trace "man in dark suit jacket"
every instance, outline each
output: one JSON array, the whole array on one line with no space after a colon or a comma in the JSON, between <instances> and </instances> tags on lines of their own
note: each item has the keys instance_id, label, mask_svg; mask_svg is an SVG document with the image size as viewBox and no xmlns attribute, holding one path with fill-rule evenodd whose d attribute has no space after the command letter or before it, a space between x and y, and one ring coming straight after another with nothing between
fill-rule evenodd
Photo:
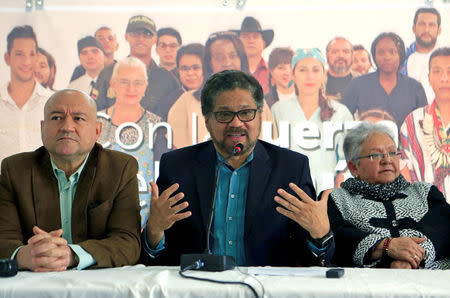
<instances>
[{"instance_id":1,"label":"man in dark suit jacket","mask_svg":"<svg viewBox=\"0 0 450 298\"><path fill-rule=\"evenodd\" d=\"M239 71L224 71L211 76L202 91L202 110L212 141L180 149L163 155L160 164L160 175L156 185L152 182L152 200L149 219L143 234L143 248L142 258L145 263L178 265L182 253L202 253L206 247L206 233L217 172L219 176L217 180L216 206L211 237L213 253L234 256L238 265L253 266L266 266L326 265L334 252L334 244L326 210L326 200L314 201L316 195L312 184L307 157L300 154L258 140L261 127L261 111L264 101L262 89L254 77ZM243 145L237 154L232 154L237 144ZM158 197L158 189L162 190Z\"/></svg>"},{"instance_id":2,"label":"man in dark suit jacket","mask_svg":"<svg viewBox=\"0 0 450 298\"><path fill-rule=\"evenodd\" d=\"M100 145L95 143L101 131L101 124L96 121L96 111L95 102L85 94L76 90L66 89L55 93L47 102L44 111L44 119L41 123L42 135L44 146L33 152L21 153L2 160L0 187L0 258L16 258L19 268L37 271L61 271L75 266L79 269L90 267L111 267L135 264L139 257L140 249L140 219L139 212L137 174L138 166L135 158L119 152L103 149Z\"/></svg>"}]
</instances>

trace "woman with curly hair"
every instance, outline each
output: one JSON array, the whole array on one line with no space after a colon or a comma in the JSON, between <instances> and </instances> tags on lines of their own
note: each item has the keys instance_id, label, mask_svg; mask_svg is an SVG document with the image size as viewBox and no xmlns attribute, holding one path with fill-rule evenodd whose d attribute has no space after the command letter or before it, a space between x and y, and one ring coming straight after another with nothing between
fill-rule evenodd
<instances>
[{"instance_id":1,"label":"woman with curly hair","mask_svg":"<svg viewBox=\"0 0 450 298\"><path fill-rule=\"evenodd\" d=\"M405 58L405 47L403 41L397 34L390 32L384 32L376 37L371 46L371 51L373 59L377 68L376 72L370 73L359 77L352 80L343 92L342 103L346 105L351 112L360 114L367 110L376 109L386 110L393 116L399 129L408 114L414 110L427 104L426 95L421 83L400 73L401 66L403 65Z\"/></svg>"}]
</instances>

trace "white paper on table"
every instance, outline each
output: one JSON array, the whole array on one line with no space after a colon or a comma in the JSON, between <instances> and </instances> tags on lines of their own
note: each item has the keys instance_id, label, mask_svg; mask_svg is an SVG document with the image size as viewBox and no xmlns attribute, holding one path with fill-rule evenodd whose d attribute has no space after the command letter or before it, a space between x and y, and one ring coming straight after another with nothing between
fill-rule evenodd
<instances>
[{"instance_id":1,"label":"white paper on table","mask_svg":"<svg viewBox=\"0 0 450 298\"><path fill-rule=\"evenodd\" d=\"M326 277L326 272L329 268L315 267L271 267L248 267L248 274L259 275L285 276L305 276L312 277L310 276Z\"/></svg>"}]
</instances>

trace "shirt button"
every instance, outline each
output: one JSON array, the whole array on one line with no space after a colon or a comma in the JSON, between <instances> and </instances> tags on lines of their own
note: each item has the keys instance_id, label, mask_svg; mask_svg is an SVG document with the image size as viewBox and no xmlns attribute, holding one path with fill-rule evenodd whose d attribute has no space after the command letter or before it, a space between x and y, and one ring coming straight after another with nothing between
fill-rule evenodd
<instances>
[{"instance_id":1,"label":"shirt button","mask_svg":"<svg viewBox=\"0 0 450 298\"><path fill-rule=\"evenodd\" d=\"M234 172L234 175L237 175L237 172Z\"/></svg>"},{"instance_id":2,"label":"shirt button","mask_svg":"<svg viewBox=\"0 0 450 298\"><path fill-rule=\"evenodd\" d=\"M232 198L235 198L235 195L233 194L232 193L230 197Z\"/></svg>"},{"instance_id":3,"label":"shirt button","mask_svg":"<svg viewBox=\"0 0 450 298\"><path fill-rule=\"evenodd\" d=\"M231 220L232 222L232 217L231 216L228 218L230 222Z\"/></svg>"},{"instance_id":4,"label":"shirt button","mask_svg":"<svg viewBox=\"0 0 450 298\"><path fill-rule=\"evenodd\" d=\"M395 227L397 227L398 224L396 220L393 220L392 222L392 226Z\"/></svg>"},{"instance_id":5,"label":"shirt button","mask_svg":"<svg viewBox=\"0 0 450 298\"><path fill-rule=\"evenodd\" d=\"M231 240L227 243L230 245L234 244L233 243Z\"/></svg>"}]
</instances>

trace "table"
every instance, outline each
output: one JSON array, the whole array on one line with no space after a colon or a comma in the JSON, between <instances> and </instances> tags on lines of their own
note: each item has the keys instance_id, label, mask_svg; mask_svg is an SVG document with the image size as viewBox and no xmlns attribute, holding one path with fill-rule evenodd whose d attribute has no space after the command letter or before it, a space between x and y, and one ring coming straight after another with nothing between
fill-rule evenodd
<instances>
[{"instance_id":1,"label":"table","mask_svg":"<svg viewBox=\"0 0 450 298\"><path fill-rule=\"evenodd\" d=\"M225 285L185 279L178 275L178 267L146 267L142 265L137 265L118 268L44 273L20 272L15 277L7 278L0 278L0 297L137 297L254 297L247 287L239 285ZM450 297L450 270L444 271L387 269L345 268L345 276L339 279L328 279L322 276L310 276L306 277L292 276L255 276L265 287L265 297L408 297ZM236 270L221 272L209 272L187 271L186 274L215 279L244 281L252 285L261 296L263 290L255 279ZM241 271L246 272L247 268L243 267Z\"/></svg>"}]
</instances>

